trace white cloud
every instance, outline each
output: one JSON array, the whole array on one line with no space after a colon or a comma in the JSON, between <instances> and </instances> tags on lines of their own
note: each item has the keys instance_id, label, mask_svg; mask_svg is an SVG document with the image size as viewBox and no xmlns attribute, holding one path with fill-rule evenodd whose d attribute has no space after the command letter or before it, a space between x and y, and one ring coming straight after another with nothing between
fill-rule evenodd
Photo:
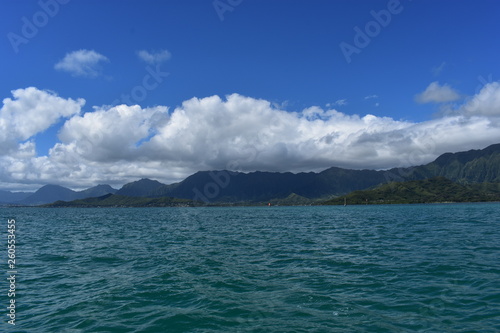
<instances>
[{"instance_id":1,"label":"white cloud","mask_svg":"<svg viewBox=\"0 0 500 333\"><path fill-rule=\"evenodd\" d=\"M311 107L298 112L288 112L267 101L234 94L224 99L217 96L189 99L170 112L167 107L142 108L137 105L100 108L84 114L78 112L83 101L78 102L29 88L21 94L46 96L45 113L51 118L44 125L37 120L32 124L2 116L0 120L13 128L20 126L14 141L18 148L0 158L0 182L4 184L35 184L56 183L72 187L86 187L101 183L109 183L117 186L146 176L168 183L178 181L199 170L228 169L243 171L265 170L270 171L320 171L331 166L380 169L423 164L431 161L444 152L481 148L500 141L500 122L496 111L500 106L499 83L492 83L484 88L461 108L462 113L418 123L396 120L386 117L350 115L334 110ZM48 156L36 156L33 136L59 117L68 117L59 134L60 141L50 151ZM1 115L30 114L29 102L20 103L15 113L9 98L5 100Z\"/></svg>"},{"instance_id":2,"label":"white cloud","mask_svg":"<svg viewBox=\"0 0 500 333\"><path fill-rule=\"evenodd\" d=\"M326 106L328 108L339 106L344 106L348 104L347 99L339 99L332 103L327 103Z\"/></svg>"},{"instance_id":3,"label":"white cloud","mask_svg":"<svg viewBox=\"0 0 500 333\"><path fill-rule=\"evenodd\" d=\"M415 96L415 100L419 103L441 103L454 101L460 99L460 95L453 89L447 84L441 85L436 81L434 81L427 87L425 91Z\"/></svg>"},{"instance_id":4,"label":"white cloud","mask_svg":"<svg viewBox=\"0 0 500 333\"><path fill-rule=\"evenodd\" d=\"M74 51L66 54L62 60L55 64L54 69L59 70L67 72L74 76L78 76L85 77L94 78L101 75L101 64L104 62L109 62L109 59L103 55L96 52L92 50L87 50L83 49L82 50Z\"/></svg>"},{"instance_id":5,"label":"white cloud","mask_svg":"<svg viewBox=\"0 0 500 333\"><path fill-rule=\"evenodd\" d=\"M168 121L168 108L161 106L143 109L137 105L132 106L121 105L106 109L97 109L82 116L75 116L66 122L62 128L59 136L63 144L57 148L62 149L68 148L87 160L96 161L112 162L122 160L131 160L138 157L138 149L140 141L146 139L157 132L157 127Z\"/></svg>"},{"instance_id":6,"label":"white cloud","mask_svg":"<svg viewBox=\"0 0 500 333\"><path fill-rule=\"evenodd\" d=\"M366 100L370 99L374 99L378 98L378 95L374 94L366 96L363 98Z\"/></svg>"},{"instance_id":7,"label":"white cloud","mask_svg":"<svg viewBox=\"0 0 500 333\"><path fill-rule=\"evenodd\" d=\"M171 57L171 53L167 50L161 50L157 52L149 52L145 50L141 50L137 52L138 57L142 60L149 64L154 65L159 64L170 59Z\"/></svg>"},{"instance_id":8,"label":"white cloud","mask_svg":"<svg viewBox=\"0 0 500 333\"><path fill-rule=\"evenodd\" d=\"M51 92L39 90L33 87L23 89L12 90L13 99L9 98L4 98L2 107L0 110L0 153L4 153L12 148L17 146L17 141L25 141L42 132L57 122L62 118L78 114L85 103L83 99L74 100L70 99L64 99Z\"/></svg>"},{"instance_id":9,"label":"white cloud","mask_svg":"<svg viewBox=\"0 0 500 333\"><path fill-rule=\"evenodd\" d=\"M462 112L468 115L498 116L500 116L500 82L492 82L486 84L479 92L469 100L467 102L461 109Z\"/></svg>"}]
</instances>

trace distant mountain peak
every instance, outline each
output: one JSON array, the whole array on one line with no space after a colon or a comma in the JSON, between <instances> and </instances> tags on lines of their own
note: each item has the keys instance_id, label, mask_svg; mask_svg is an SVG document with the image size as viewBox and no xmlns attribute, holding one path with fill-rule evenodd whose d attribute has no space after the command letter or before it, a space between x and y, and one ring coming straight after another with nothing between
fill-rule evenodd
<instances>
[{"instance_id":1,"label":"distant mountain peak","mask_svg":"<svg viewBox=\"0 0 500 333\"><path fill-rule=\"evenodd\" d=\"M11 200L10 203L29 205L35 205L51 203L57 201L69 201L91 197L95 197L116 192L110 185L100 185L81 191L75 191L60 185L48 184L43 186L35 192L16 201Z\"/></svg>"},{"instance_id":2,"label":"distant mountain peak","mask_svg":"<svg viewBox=\"0 0 500 333\"><path fill-rule=\"evenodd\" d=\"M145 178L140 179L140 180L125 184L121 189L116 192L117 195L132 196L136 197L143 196L149 196L156 190L161 187L166 186L158 181Z\"/></svg>"}]
</instances>

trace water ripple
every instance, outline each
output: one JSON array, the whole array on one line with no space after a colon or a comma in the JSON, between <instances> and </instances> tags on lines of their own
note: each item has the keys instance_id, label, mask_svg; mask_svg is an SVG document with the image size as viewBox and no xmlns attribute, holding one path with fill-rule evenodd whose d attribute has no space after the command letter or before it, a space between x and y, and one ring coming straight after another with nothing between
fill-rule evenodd
<instances>
[{"instance_id":1,"label":"water ripple","mask_svg":"<svg viewBox=\"0 0 500 333\"><path fill-rule=\"evenodd\" d=\"M18 332L360 332L498 332L500 328L500 230L499 226L500 204L471 204L467 205L422 205L335 207L292 207L123 209L3 209L7 217L16 217L19 239Z\"/></svg>"}]
</instances>

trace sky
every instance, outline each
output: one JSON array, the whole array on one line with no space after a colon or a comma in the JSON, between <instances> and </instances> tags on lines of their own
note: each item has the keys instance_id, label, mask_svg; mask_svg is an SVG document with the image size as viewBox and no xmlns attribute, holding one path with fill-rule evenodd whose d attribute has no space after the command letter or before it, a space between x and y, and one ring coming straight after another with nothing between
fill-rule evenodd
<instances>
[{"instance_id":1,"label":"sky","mask_svg":"<svg viewBox=\"0 0 500 333\"><path fill-rule=\"evenodd\" d=\"M428 163L443 153L485 148L500 141L500 19L500 2L493 0L468 1L422 0L357 1L297 0L122 0L56 0L24 1L0 0L0 190L33 191L46 184L58 184L74 189L82 189L99 184L110 184L116 188L141 178L151 178L169 184L202 170L318 172L333 166L356 169L387 169Z\"/></svg>"}]
</instances>

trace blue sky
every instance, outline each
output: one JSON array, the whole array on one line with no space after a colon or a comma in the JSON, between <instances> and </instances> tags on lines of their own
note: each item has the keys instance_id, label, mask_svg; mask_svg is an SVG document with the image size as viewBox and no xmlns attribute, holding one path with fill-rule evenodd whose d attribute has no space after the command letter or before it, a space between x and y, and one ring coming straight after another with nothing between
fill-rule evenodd
<instances>
[{"instance_id":1,"label":"blue sky","mask_svg":"<svg viewBox=\"0 0 500 333\"><path fill-rule=\"evenodd\" d=\"M496 1L288 1L232 0L126 1L64 0L0 1L0 49L2 56L0 95L4 99L0 115L1 130L11 132L0 137L0 189L34 189L46 183L56 183L75 188L107 183L117 186L143 176L166 182L177 181L198 170L220 169L286 171L319 171L330 166L377 169L427 163L443 152L482 148L500 141L498 126L500 99L498 55L500 42L500 3Z\"/></svg>"}]
</instances>

